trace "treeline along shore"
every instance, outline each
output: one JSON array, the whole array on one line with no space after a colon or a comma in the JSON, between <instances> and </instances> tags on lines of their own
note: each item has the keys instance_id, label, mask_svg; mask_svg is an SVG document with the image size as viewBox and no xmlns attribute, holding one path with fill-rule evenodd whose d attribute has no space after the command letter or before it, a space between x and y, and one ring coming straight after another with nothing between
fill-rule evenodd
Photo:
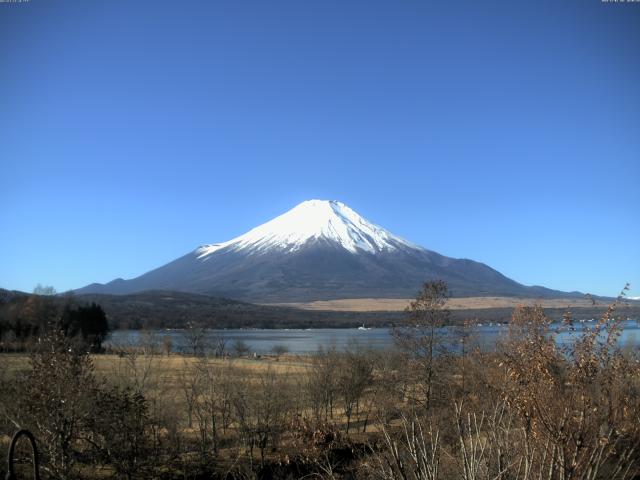
<instances>
[{"instance_id":1,"label":"treeline along shore","mask_svg":"<svg viewBox=\"0 0 640 480\"><path fill-rule=\"evenodd\" d=\"M130 295L103 295L99 294L77 295L37 296L24 293L0 290L0 341L3 333L12 337L11 331L16 324L29 324L39 322L32 313L44 302L56 309L63 309L69 306L86 306L94 304L103 309L110 329L151 330L165 328L183 328L189 323L212 329L258 328L272 329L283 328L353 328L365 324L371 327L390 327L403 321L406 314L402 311L326 311L247 303L223 298L179 292L154 291ZM448 321L455 325L461 325L466 321L507 323L510 319L513 307L495 308L472 308L452 310ZM607 303L607 299L599 299L598 304L570 308L576 320L595 318L600 314L603 305ZM640 304L634 301L634 305L624 304L619 307L617 315L634 318L640 317ZM560 321L568 308L545 308L545 313L555 321ZM571 306L571 301L567 299L567 306Z\"/></svg>"}]
</instances>

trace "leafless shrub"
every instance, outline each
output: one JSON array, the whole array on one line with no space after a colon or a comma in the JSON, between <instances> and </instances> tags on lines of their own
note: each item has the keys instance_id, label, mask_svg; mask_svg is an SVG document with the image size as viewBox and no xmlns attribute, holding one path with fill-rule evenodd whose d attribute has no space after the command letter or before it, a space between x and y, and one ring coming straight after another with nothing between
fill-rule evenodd
<instances>
[{"instance_id":1,"label":"leafless shrub","mask_svg":"<svg viewBox=\"0 0 640 480\"><path fill-rule=\"evenodd\" d=\"M210 452L217 454L219 446L219 440L220 434L226 432L230 422L232 396L233 392L231 388L234 376L238 375L229 361L218 363L212 362L204 356L194 366L193 374L196 379L194 413L197 420L201 450L203 454L207 456Z\"/></svg>"},{"instance_id":2,"label":"leafless shrub","mask_svg":"<svg viewBox=\"0 0 640 480\"><path fill-rule=\"evenodd\" d=\"M538 452L538 458L526 467L538 478L555 479L629 478L638 468L635 456L638 444L638 395L628 387L638 381L638 366L624 358L616 344L620 331L620 322L612 317L618 303L614 302L592 329L586 329L569 348L559 348L550 329L550 321L540 307L520 307L514 312L509 340L503 365L506 369L508 382L504 391L505 398L521 418L526 450ZM524 457L529 462L531 454Z\"/></svg>"},{"instance_id":3,"label":"leafless shrub","mask_svg":"<svg viewBox=\"0 0 640 480\"><path fill-rule=\"evenodd\" d=\"M22 400L23 416L19 421L25 426L34 430L45 456L44 466L53 478L68 479L77 476L76 465L84 432L94 412L93 407L97 388L92 361L86 352L74 350L69 341L59 330L51 329L40 341L38 347L31 356L31 370L25 380L24 396Z\"/></svg>"},{"instance_id":4,"label":"leafless shrub","mask_svg":"<svg viewBox=\"0 0 640 480\"><path fill-rule=\"evenodd\" d=\"M373 363L372 358L368 351L356 345L352 345L349 349L340 355L339 367L337 373L337 392L342 402L344 415L346 416L346 432L349 433L352 419L358 419L360 411L360 406L366 390L372 384L373 378Z\"/></svg>"},{"instance_id":5,"label":"leafless shrub","mask_svg":"<svg viewBox=\"0 0 640 480\"><path fill-rule=\"evenodd\" d=\"M242 357L247 356L250 350L250 348L248 344L242 340L241 339L237 339L234 343L232 347L237 357Z\"/></svg>"},{"instance_id":6,"label":"leafless shrub","mask_svg":"<svg viewBox=\"0 0 640 480\"><path fill-rule=\"evenodd\" d=\"M291 435L291 442L288 452L285 456L284 461L286 463L292 460L301 462L308 467L312 472L304 478L332 479L337 478L336 470L342 465L342 460L333 456L332 451L344 442L340 430L336 425L296 415L292 420L290 427Z\"/></svg>"},{"instance_id":7,"label":"leafless shrub","mask_svg":"<svg viewBox=\"0 0 640 480\"><path fill-rule=\"evenodd\" d=\"M206 340L207 332L204 327L188 322L183 330L182 334L188 350L192 355L197 356L204 355L206 348Z\"/></svg>"},{"instance_id":8,"label":"leafless shrub","mask_svg":"<svg viewBox=\"0 0 640 480\"><path fill-rule=\"evenodd\" d=\"M212 341L213 355L217 358L221 358L226 356L228 352L227 351L227 340L222 334L218 333L213 336Z\"/></svg>"},{"instance_id":9,"label":"leafless shrub","mask_svg":"<svg viewBox=\"0 0 640 480\"><path fill-rule=\"evenodd\" d=\"M438 480L440 476L440 467L442 451L439 431L430 424L423 426L413 411L409 416L402 414L400 428L396 431L392 430L388 424L382 422L382 431L385 450L374 457L375 464L372 472L374 477L386 480L400 479L405 480Z\"/></svg>"},{"instance_id":10,"label":"leafless shrub","mask_svg":"<svg viewBox=\"0 0 640 480\"><path fill-rule=\"evenodd\" d=\"M142 332L138 340L134 342L124 342L114 346L113 351L118 355L118 361L114 363L111 374L106 380L123 388L128 388L150 399L161 390L161 381L160 374L164 360L161 355L160 337L151 332Z\"/></svg>"},{"instance_id":11,"label":"leafless shrub","mask_svg":"<svg viewBox=\"0 0 640 480\"><path fill-rule=\"evenodd\" d=\"M271 350L274 355L279 359L280 356L286 354L289 350L287 346L281 344L277 344L273 346Z\"/></svg>"},{"instance_id":12,"label":"leafless shrub","mask_svg":"<svg viewBox=\"0 0 640 480\"><path fill-rule=\"evenodd\" d=\"M147 464L148 444L147 428L148 424L147 404L143 395L129 390L122 390L118 388L102 389L96 399L95 407L95 414L90 418L89 427L89 441L97 450L98 457L103 456L107 462L112 465L117 475L127 479L131 479L143 471Z\"/></svg>"},{"instance_id":13,"label":"leafless shrub","mask_svg":"<svg viewBox=\"0 0 640 480\"><path fill-rule=\"evenodd\" d=\"M317 422L328 422L329 418L333 418L334 405L337 394L337 381L338 355L334 346L326 350L321 348L311 357L311 367L306 377L305 389L307 393L309 402L314 416Z\"/></svg>"},{"instance_id":14,"label":"leafless shrub","mask_svg":"<svg viewBox=\"0 0 640 480\"><path fill-rule=\"evenodd\" d=\"M233 404L236 418L243 443L248 452L251 466L254 460L253 451L257 447L260 452L261 465L264 465L266 452L268 447L277 445L278 439L288 423L287 418L289 411L289 400L286 394L287 388L286 376L282 374L278 375L271 368L259 375L258 382L254 388L250 388L246 380L235 384L237 388L233 396Z\"/></svg>"},{"instance_id":15,"label":"leafless shrub","mask_svg":"<svg viewBox=\"0 0 640 480\"><path fill-rule=\"evenodd\" d=\"M201 378L189 362L185 361L178 377L179 388L183 398L187 419L187 428L191 429L193 425L193 415L195 406L200 390L200 384Z\"/></svg>"}]
</instances>

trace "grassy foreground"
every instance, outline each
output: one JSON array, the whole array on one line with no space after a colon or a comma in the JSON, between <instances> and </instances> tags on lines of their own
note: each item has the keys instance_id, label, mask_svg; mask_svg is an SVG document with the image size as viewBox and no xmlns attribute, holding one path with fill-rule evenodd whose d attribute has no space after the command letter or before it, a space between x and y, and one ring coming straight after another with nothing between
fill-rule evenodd
<instances>
[{"instance_id":1,"label":"grassy foreground","mask_svg":"<svg viewBox=\"0 0 640 480\"><path fill-rule=\"evenodd\" d=\"M303 357L284 355L258 358L214 358L163 354L151 345L128 346L113 354L88 356L55 330L41 339L33 353L0 355L0 437L4 449L12 432L21 427L32 429L40 445L44 479L96 478L204 478L245 479L298 478L414 480L633 480L640 472L640 357L635 350L617 348L620 322L613 317L612 307L570 347L557 346L549 319L541 307L520 307L514 311L508 336L495 352L486 353L476 348L472 327L458 330L461 353L447 352L434 333L438 309L416 311L428 320L396 331L397 349L375 352L356 345L346 353L330 350ZM28 458L28 451L20 447L17 458ZM571 328L571 317L566 317L565 326Z\"/></svg>"}]
</instances>

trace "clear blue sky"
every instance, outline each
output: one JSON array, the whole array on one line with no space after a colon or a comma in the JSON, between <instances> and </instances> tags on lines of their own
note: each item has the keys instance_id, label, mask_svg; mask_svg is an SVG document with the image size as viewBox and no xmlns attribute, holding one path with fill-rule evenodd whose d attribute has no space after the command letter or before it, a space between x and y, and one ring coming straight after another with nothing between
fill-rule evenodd
<instances>
[{"instance_id":1,"label":"clear blue sky","mask_svg":"<svg viewBox=\"0 0 640 480\"><path fill-rule=\"evenodd\" d=\"M64 290L119 277L131 278L190 251L200 244L228 240L310 198L339 199L371 220L412 241L446 255L480 260L523 283L614 296L628 280L634 295L640 295L640 5L585 0L485 1L278 1L91 1L31 0L26 3L0 3L0 287L30 291L39 282Z\"/></svg>"}]
</instances>

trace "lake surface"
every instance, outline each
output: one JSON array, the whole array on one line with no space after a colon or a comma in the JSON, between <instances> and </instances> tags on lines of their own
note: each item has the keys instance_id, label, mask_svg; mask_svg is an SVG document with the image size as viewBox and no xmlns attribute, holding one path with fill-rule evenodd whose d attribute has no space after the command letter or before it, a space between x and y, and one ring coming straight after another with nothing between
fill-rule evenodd
<instances>
[{"instance_id":1,"label":"lake surface","mask_svg":"<svg viewBox=\"0 0 640 480\"><path fill-rule=\"evenodd\" d=\"M283 346L288 352L298 354L307 354L315 352L320 348L328 348L334 346L339 350L344 350L356 344L364 347L383 349L393 346L393 339L388 328L372 328L367 330L356 329L243 329L207 330L208 344L212 345L216 337L224 337L227 351L232 351L233 345L236 341L243 341L251 351L260 354L270 353L275 346ZM471 331L475 344L486 350L492 350L498 341L508 333L508 325L492 324L485 324L472 327ZM170 337L173 352L188 352L188 343L184 330L170 329L150 331L155 341L161 346L164 337ZM104 346L137 345L146 341L148 332L119 330L111 334ZM623 328L618 344L623 347L636 348L640 347L640 326L637 320L627 320L622 323ZM559 330L557 338L559 344L568 344L582 331L593 326L594 322L575 323L574 330L568 330L559 324L553 324L552 330ZM443 343L454 343L453 328L446 327L438 330L438 334L443 337Z\"/></svg>"}]
</instances>

